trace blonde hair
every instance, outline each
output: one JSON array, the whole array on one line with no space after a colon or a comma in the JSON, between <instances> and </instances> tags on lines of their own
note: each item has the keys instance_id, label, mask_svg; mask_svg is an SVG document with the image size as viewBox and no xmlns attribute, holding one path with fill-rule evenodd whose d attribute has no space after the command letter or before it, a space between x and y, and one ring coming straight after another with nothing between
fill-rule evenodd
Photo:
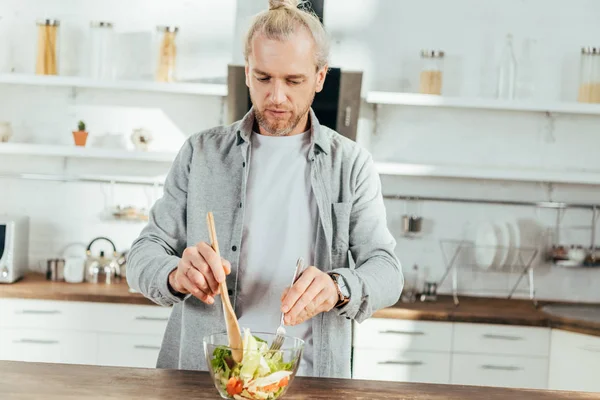
<instances>
[{"instance_id":1,"label":"blonde hair","mask_svg":"<svg viewBox=\"0 0 600 400\"><path fill-rule=\"evenodd\" d=\"M311 35L314 41L316 50L315 55L315 62L318 70L329 63L329 54L330 48L329 39L322 24L316 15L305 7L306 1L296 0L269 0L269 9L256 15L246 35L245 42L244 55L247 62L252 49L252 39L257 34L263 34L269 39L282 41L287 39L300 28L306 28Z\"/></svg>"}]
</instances>

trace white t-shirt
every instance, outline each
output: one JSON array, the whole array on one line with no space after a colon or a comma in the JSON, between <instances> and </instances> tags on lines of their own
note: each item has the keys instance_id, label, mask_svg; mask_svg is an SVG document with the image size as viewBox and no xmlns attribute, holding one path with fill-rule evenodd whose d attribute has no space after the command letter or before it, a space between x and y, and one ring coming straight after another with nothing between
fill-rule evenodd
<instances>
[{"instance_id":1,"label":"white t-shirt","mask_svg":"<svg viewBox=\"0 0 600 400\"><path fill-rule=\"evenodd\" d=\"M246 197L245 214L241 247L236 310L241 328L248 328L253 331L275 333L280 321L281 296L285 288L290 286L298 257L304 257L305 267L314 265L314 256L318 211L311 184L308 156L310 145L310 131L298 135L279 137L264 136L256 133L252 134ZM285 326L288 335L302 338L306 343L298 375L312 376L313 363L312 324L310 320L296 326Z\"/></svg>"}]
</instances>

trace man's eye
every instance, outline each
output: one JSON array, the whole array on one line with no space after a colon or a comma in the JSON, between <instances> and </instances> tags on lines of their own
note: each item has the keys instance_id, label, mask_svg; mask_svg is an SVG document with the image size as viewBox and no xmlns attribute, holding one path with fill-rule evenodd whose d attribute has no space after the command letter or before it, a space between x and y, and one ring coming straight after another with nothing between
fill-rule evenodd
<instances>
[{"instance_id":1,"label":"man's eye","mask_svg":"<svg viewBox=\"0 0 600 400\"><path fill-rule=\"evenodd\" d=\"M265 77L261 78L257 78L257 80L261 82L265 82L269 81L270 78L268 77Z\"/></svg>"},{"instance_id":2,"label":"man's eye","mask_svg":"<svg viewBox=\"0 0 600 400\"><path fill-rule=\"evenodd\" d=\"M298 85L302 83L301 81L289 80L288 83L292 85Z\"/></svg>"}]
</instances>

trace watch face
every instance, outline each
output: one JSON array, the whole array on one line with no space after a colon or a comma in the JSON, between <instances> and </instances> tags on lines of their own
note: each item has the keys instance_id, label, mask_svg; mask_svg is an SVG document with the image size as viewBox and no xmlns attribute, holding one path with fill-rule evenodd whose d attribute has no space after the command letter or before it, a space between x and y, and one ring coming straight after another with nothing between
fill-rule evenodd
<instances>
[{"instance_id":1,"label":"watch face","mask_svg":"<svg viewBox=\"0 0 600 400\"><path fill-rule=\"evenodd\" d=\"M341 292L344 297L347 298L351 295L350 294L345 282L344 278L340 275L339 277L338 275L337 282L338 284Z\"/></svg>"}]
</instances>

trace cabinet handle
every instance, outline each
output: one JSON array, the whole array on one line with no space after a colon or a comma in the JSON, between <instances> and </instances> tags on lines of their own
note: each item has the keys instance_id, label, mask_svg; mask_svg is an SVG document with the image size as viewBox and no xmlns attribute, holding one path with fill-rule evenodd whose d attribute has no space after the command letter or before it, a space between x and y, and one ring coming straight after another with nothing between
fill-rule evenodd
<instances>
[{"instance_id":1,"label":"cabinet handle","mask_svg":"<svg viewBox=\"0 0 600 400\"><path fill-rule=\"evenodd\" d=\"M520 367L514 366L510 366L490 365L483 365L479 368L486 370L494 370L511 371L515 371L522 370L522 368Z\"/></svg>"},{"instance_id":2,"label":"cabinet handle","mask_svg":"<svg viewBox=\"0 0 600 400\"><path fill-rule=\"evenodd\" d=\"M523 337L505 335L489 334L485 334L484 333L483 338L488 339L505 340L514 341L523 340Z\"/></svg>"},{"instance_id":3,"label":"cabinet handle","mask_svg":"<svg viewBox=\"0 0 600 400\"><path fill-rule=\"evenodd\" d=\"M351 107L347 106L345 110L345 114L344 123L345 127L349 127L351 125L352 111Z\"/></svg>"},{"instance_id":4,"label":"cabinet handle","mask_svg":"<svg viewBox=\"0 0 600 400\"><path fill-rule=\"evenodd\" d=\"M134 318L136 319L134 320L143 321L168 321L168 318L166 317L154 317L142 316L138 316Z\"/></svg>"},{"instance_id":5,"label":"cabinet handle","mask_svg":"<svg viewBox=\"0 0 600 400\"><path fill-rule=\"evenodd\" d=\"M391 330L382 330L384 331L379 331L380 334L391 334L406 335L410 335L415 336L424 335L425 333L421 331L409 331Z\"/></svg>"},{"instance_id":6,"label":"cabinet handle","mask_svg":"<svg viewBox=\"0 0 600 400\"><path fill-rule=\"evenodd\" d=\"M135 350L136 349L153 350L160 350L160 346L142 345L134 345Z\"/></svg>"},{"instance_id":7,"label":"cabinet handle","mask_svg":"<svg viewBox=\"0 0 600 400\"><path fill-rule=\"evenodd\" d=\"M56 340L47 340L27 339L21 339L20 340L16 340L12 341L15 343L34 344L41 344L48 345L55 344L59 344L60 342Z\"/></svg>"},{"instance_id":8,"label":"cabinet handle","mask_svg":"<svg viewBox=\"0 0 600 400\"><path fill-rule=\"evenodd\" d=\"M600 353L600 348L589 346L582 346L578 348L585 351Z\"/></svg>"},{"instance_id":9,"label":"cabinet handle","mask_svg":"<svg viewBox=\"0 0 600 400\"><path fill-rule=\"evenodd\" d=\"M383 361L376 364L381 365L396 365L413 366L417 366L425 364L421 361Z\"/></svg>"},{"instance_id":10,"label":"cabinet handle","mask_svg":"<svg viewBox=\"0 0 600 400\"><path fill-rule=\"evenodd\" d=\"M23 310L15 312L18 314L25 314L44 315L52 315L61 314L61 311L57 310Z\"/></svg>"}]
</instances>

